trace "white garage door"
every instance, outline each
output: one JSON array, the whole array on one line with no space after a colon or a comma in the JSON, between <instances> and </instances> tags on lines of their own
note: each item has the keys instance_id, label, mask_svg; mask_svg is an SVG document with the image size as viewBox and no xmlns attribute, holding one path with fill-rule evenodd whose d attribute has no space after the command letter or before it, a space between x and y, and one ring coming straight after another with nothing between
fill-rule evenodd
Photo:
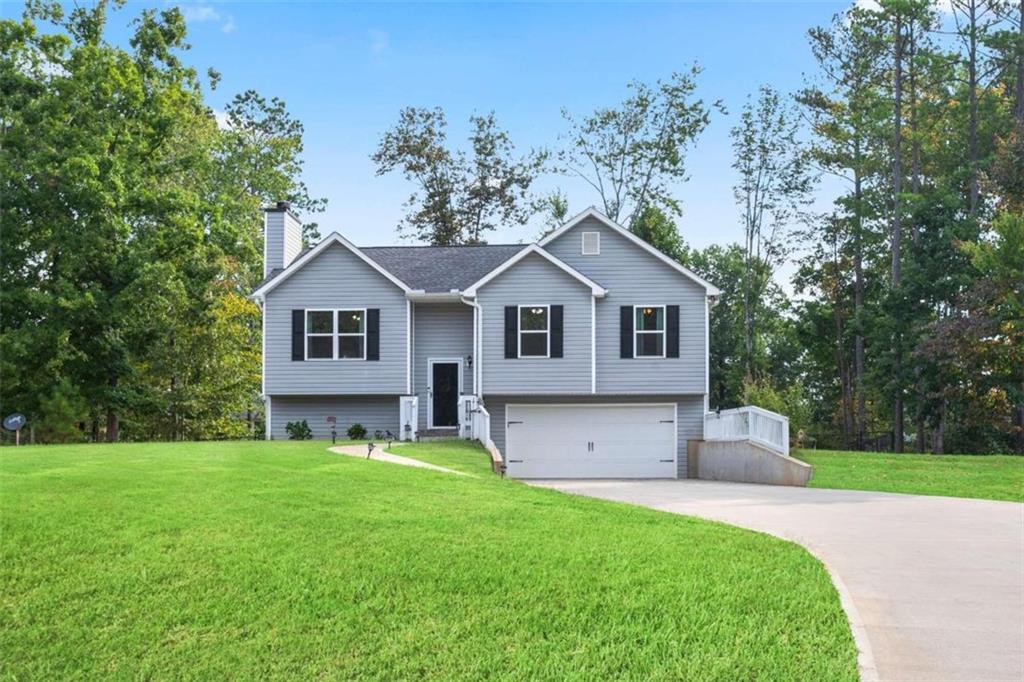
<instances>
[{"instance_id":1,"label":"white garage door","mask_svg":"<svg viewBox=\"0 0 1024 682\"><path fill-rule=\"evenodd\" d=\"M518 478L676 478L676 408L674 404L589 405L507 405L506 410L506 455L508 476Z\"/></svg>"}]
</instances>

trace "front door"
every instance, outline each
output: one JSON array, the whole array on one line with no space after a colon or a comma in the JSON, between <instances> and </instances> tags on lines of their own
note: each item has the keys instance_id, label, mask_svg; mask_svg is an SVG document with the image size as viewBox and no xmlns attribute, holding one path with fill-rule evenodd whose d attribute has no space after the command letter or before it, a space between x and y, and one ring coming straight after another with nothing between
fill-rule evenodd
<instances>
[{"instance_id":1,"label":"front door","mask_svg":"<svg viewBox=\"0 0 1024 682\"><path fill-rule=\"evenodd\" d=\"M435 428L458 427L459 366L458 362L434 362L431 366L431 386L432 394L431 399L432 417L430 427Z\"/></svg>"}]
</instances>

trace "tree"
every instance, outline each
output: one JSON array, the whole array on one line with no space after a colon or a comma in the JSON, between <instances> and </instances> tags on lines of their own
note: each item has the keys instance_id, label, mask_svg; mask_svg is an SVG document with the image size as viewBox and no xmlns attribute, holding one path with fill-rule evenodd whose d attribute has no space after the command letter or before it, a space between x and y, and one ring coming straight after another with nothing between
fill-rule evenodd
<instances>
[{"instance_id":1,"label":"tree","mask_svg":"<svg viewBox=\"0 0 1024 682\"><path fill-rule=\"evenodd\" d=\"M42 438L64 439L66 422L83 404L91 438L165 438L221 436L245 431L236 411L251 405L258 389L259 312L244 297L261 277L262 238L260 205L269 198L287 196L314 212L323 202L309 198L300 180L301 126L287 115L283 103L246 92L229 107L227 129L221 129L203 98L199 77L179 56L187 48L185 20L178 9L145 10L135 19L128 50L104 42L109 2L67 12L57 3L30 3L20 21L0 20L0 76L5 88L0 103L0 241L2 248L0 302L0 404L25 411L31 419L60 424L42 431ZM238 313L232 318L244 332L225 333L219 313L227 306ZM220 427L234 419L242 429Z\"/></svg>"},{"instance_id":2,"label":"tree","mask_svg":"<svg viewBox=\"0 0 1024 682\"><path fill-rule=\"evenodd\" d=\"M581 119L563 110L569 129L564 138L564 146L557 156L556 171L584 180L599 194L605 215L630 227L645 206L652 205L671 215L681 215L681 206L673 194L673 184L686 181L686 153L709 123L709 109L702 100L694 98L699 67L695 66L685 73L674 72L669 79L650 85L635 81L628 86L633 93L614 108L602 108ZM717 102L712 106L722 108Z\"/></svg>"},{"instance_id":3,"label":"tree","mask_svg":"<svg viewBox=\"0 0 1024 682\"><path fill-rule=\"evenodd\" d=\"M804 212L811 200L811 192L814 182L807 156L797 135L799 125L797 115L773 88L762 86L756 105L748 99L741 113L739 124L732 129L734 158L733 167L740 177L734 188L734 196L740 207L745 239L744 248L743 301L745 325L745 361L748 378L754 378L754 364L756 328L756 308L776 267L784 261L790 252L789 233L797 223L804 220Z\"/></svg>"},{"instance_id":4,"label":"tree","mask_svg":"<svg viewBox=\"0 0 1024 682\"><path fill-rule=\"evenodd\" d=\"M665 212L653 205L643 207L632 224L631 231L645 241L673 259L681 262L685 260L688 248L681 236L675 223Z\"/></svg>"},{"instance_id":5,"label":"tree","mask_svg":"<svg viewBox=\"0 0 1024 682\"><path fill-rule=\"evenodd\" d=\"M542 215L544 224L540 239L561 227L568 220L569 205L567 196L561 190L556 189L534 200L533 211Z\"/></svg>"},{"instance_id":6,"label":"tree","mask_svg":"<svg viewBox=\"0 0 1024 682\"><path fill-rule=\"evenodd\" d=\"M495 229L499 223L524 225L532 214L529 190L546 160L546 153L533 151L517 159L508 132L499 129L493 111L485 116L472 116L470 142L472 157L459 150L450 150L447 146L447 122L443 110L408 107L400 112L398 123L383 135L372 158L377 165L376 175L380 176L399 170L416 188L405 204L409 210L400 227L411 232L413 236L435 245L483 243L486 233Z\"/></svg>"}]
</instances>

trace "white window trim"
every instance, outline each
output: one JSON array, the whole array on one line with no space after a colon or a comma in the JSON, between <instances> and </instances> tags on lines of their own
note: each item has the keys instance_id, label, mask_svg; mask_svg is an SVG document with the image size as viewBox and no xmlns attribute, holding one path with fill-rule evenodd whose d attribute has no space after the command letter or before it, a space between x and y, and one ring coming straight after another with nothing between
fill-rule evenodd
<instances>
[{"instance_id":1,"label":"white window trim","mask_svg":"<svg viewBox=\"0 0 1024 682\"><path fill-rule=\"evenodd\" d=\"M601 249L601 233L598 231L581 231L581 255L586 256L595 256L600 255ZM596 241L596 250L591 253L586 252L587 235L593 235Z\"/></svg>"},{"instance_id":2,"label":"white window trim","mask_svg":"<svg viewBox=\"0 0 1024 682\"><path fill-rule=\"evenodd\" d=\"M662 359L666 358L667 344L667 305L651 305L633 305L633 355L634 359ZM662 308L662 313L663 328L660 330L639 330L637 321L636 311L643 308ZM638 334L660 334L663 340L662 347L662 351L660 355L638 355L638 349L637 338Z\"/></svg>"},{"instance_id":3,"label":"white window trim","mask_svg":"<svg viewBox=\"0 0 1024 682\"><path fill-rule=\"evenodd\" d=\"M550 309L550 305L544 304L535 304L533 305L519 305L517 309L517 357L528 359L545 359L550 358L551 328ZM525 308L544 308L546 311L545 315L546 325L545 330L523 330L521 311ZM522 336L524 333L531 334L545 334L546 338L546 350L544 355L523 355L522 350Z\"/></svg>"},{"instance_id":4,"label":"white window trim","mask_svg":"<svg viewBox=\"0 0 1024 682\"><path fill-rule=\"evenodd\" d=\"M304 356L305 361L313 362L366 361L367 347L367 308L338 308L336 309L305 309ZM309 358L309 337L320 337L328 335L332 337L332 358ZM332 333L313 333L309 331L309 323L308 314L316 312L332 312ZM363 337L361 357L349 357L343 358L339 357L339 337ZM352 312L361 312L363 331L359 333L347 332L340 332L339 318L341 313L349 313Z\"/></svg>"},{"instance_id":5,"label":"white window trim","mask_svg":"<svg viewBox=\"0 0 1024 682\"><path fill-rule=\"evenodd\" d=\"M336 337L337 325L337 317L335 309L304 309L304 360L311 362L331 361L335 359L337 355L337 341ZM309 356L309 340L313 337L327 337L328 335L332 340L332 346L331 357L323 358L314 358ZM332 327L330 333L322 332L310 332L310 313L331 313L331 317Z\"/></svg>"}]
</instances>

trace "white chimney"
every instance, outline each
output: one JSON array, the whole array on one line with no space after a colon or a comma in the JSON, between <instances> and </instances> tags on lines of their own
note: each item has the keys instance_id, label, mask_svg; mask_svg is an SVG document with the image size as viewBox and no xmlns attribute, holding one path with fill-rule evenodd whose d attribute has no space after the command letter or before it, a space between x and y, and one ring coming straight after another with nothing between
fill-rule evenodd
<instances>
[{"instance_id":1,"label":"white chimney","mask_svg":"<svg viewBox=\"0 0 1024 682\"><path fill-rule=\"evenodd\" d=\"M289 203L281 201L272 207L264 208L265 222L264 276L269 276L272 271L285 268L298 256L302 249L302 225L292 211Z\"/></svg>"}]
</instances>

